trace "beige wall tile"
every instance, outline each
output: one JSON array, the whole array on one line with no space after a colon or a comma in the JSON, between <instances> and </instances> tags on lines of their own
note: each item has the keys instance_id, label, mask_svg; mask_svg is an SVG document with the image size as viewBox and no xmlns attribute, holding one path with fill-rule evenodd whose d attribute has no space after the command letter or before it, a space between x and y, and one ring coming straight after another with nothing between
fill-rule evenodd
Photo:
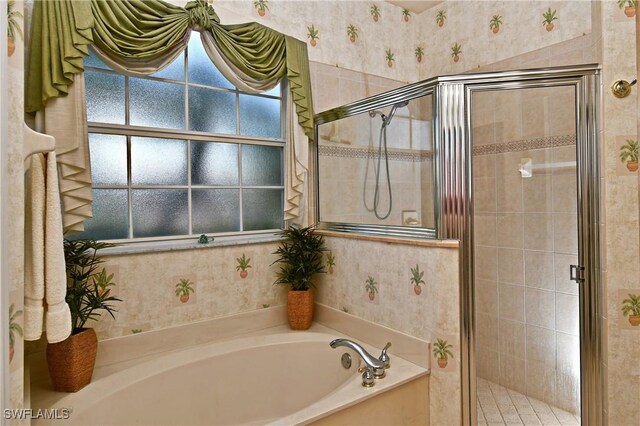
<instances>
[{"instance_id":1,"label":"beige wall tile","mask_svg":"<svg viewBox=\"0 0 640 426\"><path fill-rule=\"evenodd\" d=\"M554 292L526 287L526 318L527 324L535 325L546 328L553 329L555 325L555 303Z\"/></svg>"},{"instance_id":2,"label":"beige wall tile","mask_svg":"<svg viewBox=\"0 0 640 426\"><path fill-rule=\"evenodd\" d=\"M496 207L498 212L523 212L522 193L522 178L518 175L512 174L514 175L508 175L501 178L497 178L496 187L497 194L496 195Z\"/></svg>"},{"instance_id":3,"label":"beige wall tile","mask_svg":"<svg viewBox=\"0 0 640 426\"><path fill-rule=\"evenodd\" d=\"M557 213L553 215L554 221L554 246L556 252L570 254L577 254L577 216L574 214L563 214Z\"/></svg>"},{"instance_id":4,"label":"beige wall tile","mask_svg":"<svg viewBox=\"0 0 640 426\"><path fill-rule=\"evenodd\" d=\"M476 213L474 219L474 226L475 232L474 236L475 240L475 244L479 245L496 246L496 215L493 213Z\"/></svg>"},{"instance_id":5,"label":"beige wall tile","mask_svg":"<svg viewBox=\"0 0 640 426\"><path fill-rule=\"evenodd\" d=\"M505 284L499 284L499 313L501 319L523 322L525 321L524 288L525 287Z\"/></svg>"},{"instance_id":6,"label":"beige wall tile","mask_svg":"<svg viewBox=\"0 0 640 426\"><path fill-rule=\"evenodd\" d=\"M525 250L525 286L532 287L548 290L554 290L555 286L554 253L533 251Z\"/></svg>"},{"instance_id":7,"label":"beige wall tile","mask_svg":"<svg viewBox=\"0 0 640 426\"><path fill-rule=\"evenodd\" d=\"M500 355L500 384L508 388L524 394L526 390L525 382L526 374L525 366L526 365L524 360L506 355Z\"/></svg>"},{"instance_id":8,"label":"beige wall tile","mask_svg":"<svg viewBox=\"0 0 640 426\"><path fill-rule=\"evenodd\" d=\"M526 359L528 363L531 361L538 361L544 364L547 369L555 371L556 365L556 340L555 331L550 329L532 325L527 325L526 330Z\"/></svg>"},{"instance_id":9,"label":"beige wall tile","mask_svg":"<svg viewBox=\"0 0 640 426\"><path fill-rule=\"evenodd\" d=\"M524 233L523 215L520 213L503 213L497 215L497 246L507 248L523 248Z\"/></svg>"},{"instance_id":10,"label":"beige wall tile","mask_svg":"<svg viewBox=\"0 0 640 426\"><path fill-rule=\"evenodd\" d=\"M564 173L554 173L553 178L553 212L570 213L576 213L577 203L577 185L575 172L566 172Z\"/></svg>"},{"instance_id":11,"label":"beige wall tile","mask_svg":"<svg viewBox=\"0 0 640 426\"><path fill-rule=\"evenodd\" d=\"M525 359L526 349L526 339L525 324L519 322L507 320L499 320L499 348L501 356L504 354L521 359Z\"/></svg>"},{"instance_id":12,"label":"beige wall tile","mask_svg":"<svg viewBox=\"0 0 640 426\"><path fill-rule=\"evenodd\" d=\"M552 251L554 246L553 216L548 214L533 213L524 215L524 249L537 250Z\"/></svg>"},{"instance_id":13,"label":"beige wall tile","mask_svg":"<svg viewBox=\"0 0 640 426\"><path fill-rule=\"evenodd\" d=\"M526 366L526 392L527 396L549 403L553 403L555 399L556 371L553 367L553 365L543 361L533 360L527 359ZM548 425L553 423L544 423ZM549 350L547 347L545 350Z\"/></svg>"},{"instance_id":14,"label":"beige wall tile","mask_svg":"<svg viewBox=\"0 0 640 426\"><path fill-rule=\"evenodd\" d=\"M481 279L477 279L475 282L476 287L475 291L476 297L476 312L494 316L498 316L498 289L497 282L495 281Z\"/></svg>"},{"instance_id":15,"label":"beige wall tile","mask_svg":"<svg viewBox=\"0 0 640 426\"><path fill-rule=\"evenodd\" d=\"M557 293L556 296L556 329L559 331L578 336L579 312L578 295Z\"/></svg>"},{"instance_id":16,"label":"beige wall tile","mask_svg":"<svg viewBox=\"0 0 640 426\"><path fill-rule=\"evenodd\" d=\"M549 174L536 174L534 171L534 175L530 178L522 179L523 197L524 211L530 213L547 213L552 211L552 176Z\"/></svg>"},{"instance_id":17,"label":"beige wall tile","mask_svg":"<svg viewBox=\"0 0 640 426\"><path fill-rule=\"evenodd\" d=\"M494 281L497 280L498 264L497 249L494 247L481 247L476 247L475 267L476 271L475 272L476 278L480 278Z\"/></svg>"},{"instance_id":18,"label":"beige wall tile","mask_svg":"<svg viewBox=\"0 0 640 426\"><path fill-rule=\"evenodd\" d=\"M512 249L506 249L498 248L498 281L501 283L507 283L517 285L524 285L524 258L522 250Z\"/></svg>"}]
</instances>

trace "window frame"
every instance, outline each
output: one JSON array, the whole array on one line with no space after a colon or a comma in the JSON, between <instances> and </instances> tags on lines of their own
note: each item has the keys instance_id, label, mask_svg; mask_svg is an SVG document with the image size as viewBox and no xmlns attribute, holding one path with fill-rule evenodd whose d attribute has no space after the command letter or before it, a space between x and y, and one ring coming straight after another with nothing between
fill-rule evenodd
<instances>
[{"instance_id":1,"label":"window frame","mask_svg":"<svg viewBox=\"0 0 640 426\"><path fill-rule=\"evenodd\" d=\"M185 79L181 80L150 76L133 76L108 68L85 65L85 71L124 76L124 124L87 121L87 135L94 133L99 134L124 136L126 140L127 158L127 185L96 185L92 182L91 189L127 189L128 238L103 240L115 244L129 246L139 245L145 246L151 243L150 250L154 247L154 243L174 243L185 242L187 248L203 234L188 234L145 237L133 237L133 226L132 189L186 189L188 200L188 231L192 233L193 217L192 189L237 189L240 193L239 209L237 213L240 217L240 230L236 231L204 233L212 240L221 237L229 244L233 244L234 240L262 240L261 236L272 235L282 230L287 224L284 213L287 175L286 165L287 117L288 86L286 77L280 81L280 96L266 93L250 93L241 90L237 87L231 88L212 86L196 83L190 83L188 74L189 52L188 47L180 58L183 62ZM186 185L133 185L131 177L131 137L143 137L181 140L186 142L187 180ZM130 125L130 90L131 78L139 78L184 86L184 108L185 114L184 129L172 129ZM238 146L238 172L239 180L237 185L193 185L191 173L191 141L196 142L227 143ZM208 90L214 90L235 94L236 134L226 134L189 130L189 87L204 88ZM247 95L280 101L280 138L262 137L240 135L240 95ZM282 149L281 173L282 185L255 186L257 185L242 185L242 145L247 145L277 147ZM282 191L281 204L281 227L257 230L243 230L243 214L242 193L243 189L276 189Z\"/></svg>"}]
</instances>

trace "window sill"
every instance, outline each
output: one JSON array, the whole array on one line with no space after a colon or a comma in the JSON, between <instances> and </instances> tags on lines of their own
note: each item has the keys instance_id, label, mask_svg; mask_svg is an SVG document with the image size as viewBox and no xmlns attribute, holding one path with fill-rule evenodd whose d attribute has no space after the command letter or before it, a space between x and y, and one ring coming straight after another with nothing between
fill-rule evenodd
<instances>
[{"instance_id":1,"label":"window sill","mask_svg":"<svg viewBox=\"0 0 640 426\"><path fill-rule=\"evenodd\" d=\"M196 250L229 246L257 244L279 241L282 237L276 233L238 236L228 236L216 237L215 240L205 244L198 243L196 238L187 240L155 241L140 242L120 243L117 247L102 249L100 253L105 257L117 255L138 254L176 251L187 250Z\"/></svg>"}]
</instances>

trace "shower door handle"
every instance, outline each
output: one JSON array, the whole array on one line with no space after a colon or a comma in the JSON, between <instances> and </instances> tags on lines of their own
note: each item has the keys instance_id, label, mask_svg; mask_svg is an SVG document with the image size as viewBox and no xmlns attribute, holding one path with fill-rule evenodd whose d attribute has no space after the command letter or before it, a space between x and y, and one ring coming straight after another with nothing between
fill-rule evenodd
<instances>
[{"instance_id":1,"label":"shower door handle","mask_svg":"<svg viewBox=\"0 0 640 426\"><path fill-rule=\"evenodd\" d=\"M583 266L577 265L570 265L570 279L577 282L577 283L581 283L584 282L585 278L584 271L585 273L585 269Z\"/></svg>"}]
</instances>

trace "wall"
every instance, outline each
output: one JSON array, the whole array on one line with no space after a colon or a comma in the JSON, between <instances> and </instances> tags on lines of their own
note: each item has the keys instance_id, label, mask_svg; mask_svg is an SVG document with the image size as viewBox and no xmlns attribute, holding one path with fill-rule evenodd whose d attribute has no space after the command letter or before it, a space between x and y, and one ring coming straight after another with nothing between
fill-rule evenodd
<instances>
[{"instance_id":1,"label":"wall","mask_svg":"<svg viewBox=\"0 0 640 426\"><path fill-rule=\"evenodd\" d=\"M24 62L24 43L20 33L13 38L14 52L9 45L8 69L9 95L9 113L8 174L10 191L9 196L8 228L9 254L8 264L9 272L9 305L12 309L14 317L14 326L10 333L14 334L15 342L13 347L2 349L9 350L11 360L9 365L11 389L10 402L12 408L18 408L23 406L23 382L24 366L23 357L24 347L22 337L23 288L24 216L24 175L22 145L23 102L24 80L23 76ZM24 11L24 2L16 1L13 10L21 15L14 15L16 23L21 30L25 27L22 17Z\"/></svg>"},{"instance_id":2,"label":"wall","mask_svg":"<svg viewBox=\"0 0 640 426\"><path fill-rule=\"evenodd\" d=\"M523 159L529 159L535 168L554 163L575 162L575 125L573 88L549 88L477 93L473 95L472 117L474 150L475 219L477 372L478 376L574 413L579 413L578 285L568 279L569 265L577 263L576 167L533 169L531 177L525 178L517 171Z\"/></svg>"},{"instance_id":3,"label":"wall","mask_svg":"<svg viewBox=\"0 0 640 426\"><path fill-rule=\"evenodd\" d=\"M318 302L433 343L439 338L450 343L453 356L444 368L439 368L435 358L431 357L431 374L429 380L430 415L432 425L446 425L461 424L460 404L456 403L461 400L459 300L458 253L456 243L445 247L428 247L416 245L396 244L378 240L359 240L342 237L327 237L327 245L335 259L335 264L330 273L322 276L316 293ZM417 289L413 279L412 269L423 274Z\"/></svg>"}]
</instances>

